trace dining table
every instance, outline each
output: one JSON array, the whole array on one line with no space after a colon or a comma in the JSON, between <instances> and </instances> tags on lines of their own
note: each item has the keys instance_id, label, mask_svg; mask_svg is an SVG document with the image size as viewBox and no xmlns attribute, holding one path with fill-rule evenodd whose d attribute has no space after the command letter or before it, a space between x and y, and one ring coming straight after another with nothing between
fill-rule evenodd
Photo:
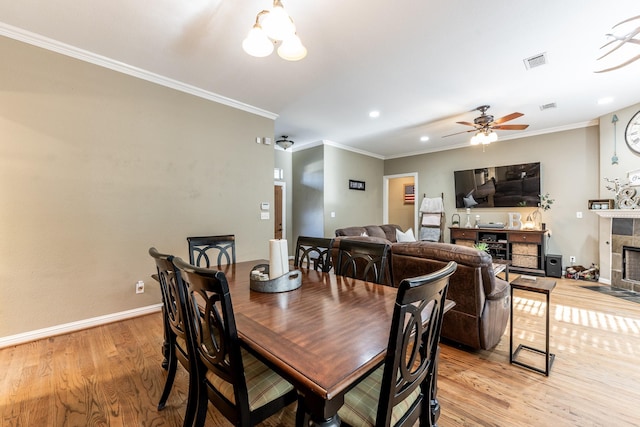
<instances>
[{"instance_id":1,"label":"dining table","mask_svg":"<svg viewBox=\"0 0 640 427\"><path fill-rule=\"evenodd\" d=\"M357 382L384 362L388 342L397 290L396 288L300 267L301 287L285 292L261 292L250 289L250 275L255 266L267 263L266 259L240 262L223 267L229 286L238 335L243 345L296 387L304 405L310 425L327 427L341 425L337 412L344 402L344 395Z\"/></svg>"}]
</instances>

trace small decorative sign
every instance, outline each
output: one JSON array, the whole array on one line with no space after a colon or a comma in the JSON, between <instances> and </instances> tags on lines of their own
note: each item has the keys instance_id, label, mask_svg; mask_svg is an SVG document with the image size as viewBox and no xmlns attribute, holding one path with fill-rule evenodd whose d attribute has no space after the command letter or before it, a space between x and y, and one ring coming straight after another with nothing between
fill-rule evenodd
<instances>
[{"instance_id":1,"label":"small decorative sign","mask_svg":"<svg viewBox=\"0 0 640 427\"><path fill-rule=\"evenodd\" d=\"M350 178L349 183L349 189L365 191L365 182L363 181L351 180Z\"/></svg>"}]
</instances>

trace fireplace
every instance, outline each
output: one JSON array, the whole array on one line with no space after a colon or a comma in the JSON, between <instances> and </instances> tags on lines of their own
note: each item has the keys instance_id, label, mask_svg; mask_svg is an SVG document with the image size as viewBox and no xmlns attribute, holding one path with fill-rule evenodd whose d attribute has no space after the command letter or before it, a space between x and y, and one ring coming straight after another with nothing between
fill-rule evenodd
<instances>
[{"instance_id":1,"label":"fireplace","mask_svg":"<svg viewBox=\"0 0 640 427\"><path fill-rule=\"evenodd\" d=\"M640 292L640 218L613 218L611 232L611 287Z\"/></svg>"},{"instance_id":2,"label":"fireplace","mask_svg":"<svg viewBox=\"0 0 640 427\"><path fill-rule=\"evenodd\" d=\"M622 279L636 283L640 283L640 247L622 246Z\"/></svg>"}]
</instances>

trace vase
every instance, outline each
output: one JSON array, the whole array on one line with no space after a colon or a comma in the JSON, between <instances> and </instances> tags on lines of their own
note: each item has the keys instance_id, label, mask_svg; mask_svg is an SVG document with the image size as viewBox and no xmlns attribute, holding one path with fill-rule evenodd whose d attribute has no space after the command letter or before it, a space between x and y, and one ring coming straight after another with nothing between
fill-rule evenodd
<instances>
[{"instance_id":1,"label":"vase","mask_svg":"<svg viewBox=\"0 0 640 427\"><path fill-rule=\"evenodd\" d=\"M541 230L542 218L542 214L539 207L532 214L532 216L534 224L534 229L539 230Z\"/></svg>"}]
</instances>

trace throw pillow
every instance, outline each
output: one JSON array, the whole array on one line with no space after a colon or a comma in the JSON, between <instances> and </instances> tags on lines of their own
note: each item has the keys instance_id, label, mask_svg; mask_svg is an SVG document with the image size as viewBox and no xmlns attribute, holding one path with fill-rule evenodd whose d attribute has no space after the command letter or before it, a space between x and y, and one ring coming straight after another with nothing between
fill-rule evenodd
<instances>
[{"instance_id":1,"label":"throw pillow","mask_svg":"<svg viewBox=\"0 0 640 427\"><path fill-rule=\"evenodd\" d=\"M396 230L396 241L399 242L414 242L416 241L412 228L410 228L405 232L403 232L397 229Z\"/></svg>"}]
</instances>

